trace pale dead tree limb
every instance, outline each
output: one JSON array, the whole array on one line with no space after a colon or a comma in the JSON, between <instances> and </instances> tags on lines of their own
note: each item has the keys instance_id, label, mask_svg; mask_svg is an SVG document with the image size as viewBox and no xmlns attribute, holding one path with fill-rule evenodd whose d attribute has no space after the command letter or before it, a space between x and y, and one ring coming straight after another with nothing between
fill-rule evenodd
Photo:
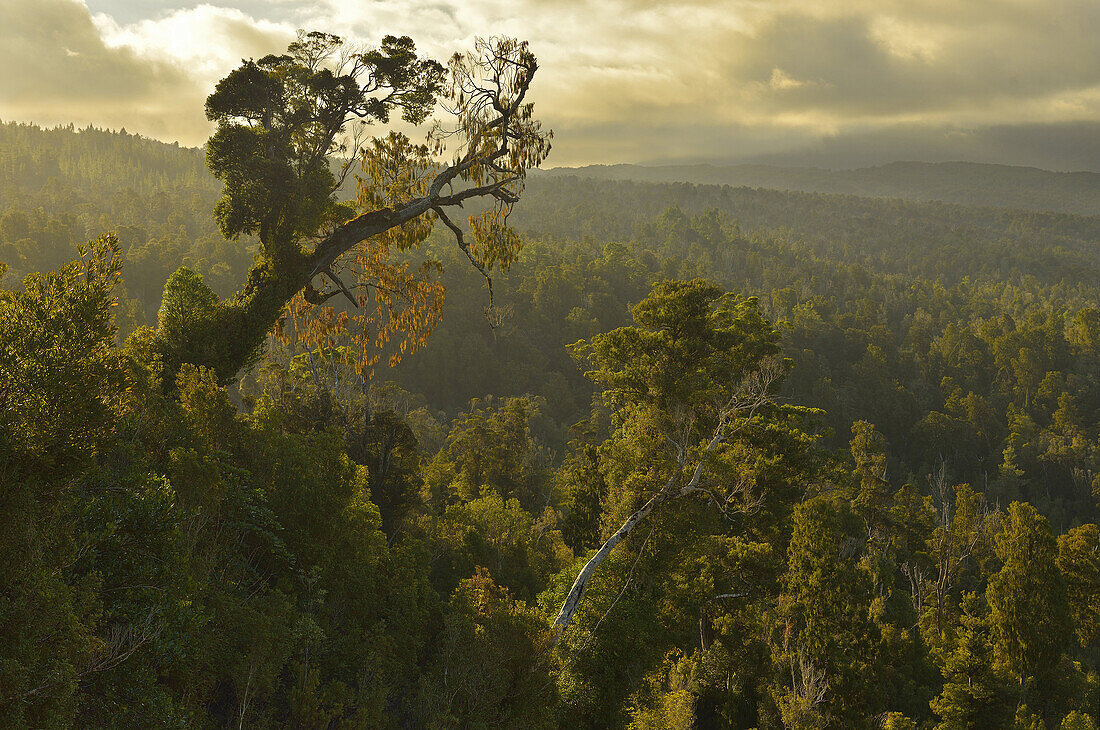
<instances>
[{"instance_id":1,"label":"pale dead tree limb","mask_svg":"<svg viewBox=\"0 0 1100 730\"><path fill-rule=\"evenodd\" d=\"M818 670L810 659L800 652L798 660L797 671L793 660L791 664L792 688L799 704L799 709L804 713L808 713L824 701L829 688L826 674L824 670Z\"/></svg>"},{"instance_id":2,"label":"pale dead tree limb","mask_svg":"<svg viewBox=\"0 0 1100 730\"><path fill-rule=\"evenodd\" d=\"M163 627L150 614L143 622L135 626L113 625L107 630L101 647L90 656L85 664L78 669L75 678L78 684L86 682L91 675L112 670L120 666L145 645L159 635ZM53 678L43 682L33 688L13 697L4 698L0 697L0 706L12 701L31 702L35 696L52 689L61 683L61 679ZM147 586L153 588L158 586Z\"/></svg>"},{"instance_id":3,"label":"pale dead tree limb","mask_svg":"<svg viewBox=\"0 0 1100 730\"><path fill-rule=\"evenodd\" d=\"M553 624L556 629L563 630L569 623L578 608L590 581L597 568L603 563L616 545L632 532L635 527L657 507L679 495L673 489L675 482L671 482L628 518L618 530L607 539L592 558L587 562L578 575L565 600Z\"/></svg>"},{"instance_id":4,"label":"pale dead tree limb","mask_svg":"<svg viewBox=\"0 0 1100 730\"><path fill-rule=\"evenodd\" d=\"M923 572L919 566L906 560L901 567L903 573L909 581L911 589L910 593L915 615L919 618L924 607L925 603L925 581Z\"/></svg>"},{"instance_id":5,"label":"pale dead tree limb","mask_svg":"<svg viewBox=\"0 0 1100 730\"><path fill-rule=\"evenodd\" d=\"M616 546L632 532L645 518L665 504L695 494L703 494L723 512L727 514L736 491L745 487L747 480L739 479L726 493L719 493L704 477L705 468L712 460L717 450L747 428L758 410L771 401L769 390L782 374L778 363L767 363L759 370L745 378L717 414L717 424L706 446L697 451L689 447L690 433L677 434L678 441L665 433L665 440L672 442L676 455L673 472L664 485L640 508L628 517L624 522L601 546L582 568L569 591L553 624L559 638L574 616L584 597L585 592L594 574ZM690 474L685 483L684 474Z\"/></svg>"},{"instance_id":6,"label":"pale dead tree limb","mask_svg":"<svg viewBox=\"0 0 1100 730\"><path fill-rule=\"evenodd\" d=\"M992 519L987 510L983 497L979 505L978 524L971 525L968 533L960 534L956 520L957 505L951 497L952 489L948 484L945 465L941 463L940 471L929 479L938 498L937 526L933 533L932 552L936 562L936 580L933 587L936 603L937 632L942 638L946 631L946 604L958 578L977 547L983 532Z\"/></svg>"},{"instance_id":7,"label":"pale dead tree limb","mask_svg":"<svg viewBox=\"0 0 1100 730\"><path fill-rule=\"evenodd\" d=\"M634 572L643 555L649 540L653 533L653 528L651 528L644 541L620 591L612 603L592 628L587 639L582 647L582 649L588 646L594 638L597 630L604 620L611 612L625 593L632 581Z\"/></svg>"},{"instance_id":8,"label":"pale dead tree limb","mask_svg":"<svg viewBox=\"0 0 1100 730\"><path fill-rule=\"evenodd\" d=\"M255 662L250 662L249 667L249 671L243 691L243 695L238 705L238 728L243 729L245 719L254 694L250 691L255 672Z\"/></svg>"},{"instance_id":9,"label":"pale dead tree limb","mask_svg":"<svg viewBox=\"0 0 1100 730\"><path fill-rule=\"evenodd\" d=\"M145 645L157 637L164 627L151 614L138 626L112 626L107 632L104 648L94 656L78 675L78 682L84 682L92 674L113 670L121 665Z\"/></svg>"},{"instance_id":10,"label":"pale dead tree limb","mask_svg":"<svg viewBox=\"0 0 1100 730\"><path fill-rule=\"evenodd\" d=\"M717 600L726 599L730 599L746 597L750 595L748 592L743 592L741 593L729 593L719 594L712 597L708 602Z\"/></svg>"}]
</instances>

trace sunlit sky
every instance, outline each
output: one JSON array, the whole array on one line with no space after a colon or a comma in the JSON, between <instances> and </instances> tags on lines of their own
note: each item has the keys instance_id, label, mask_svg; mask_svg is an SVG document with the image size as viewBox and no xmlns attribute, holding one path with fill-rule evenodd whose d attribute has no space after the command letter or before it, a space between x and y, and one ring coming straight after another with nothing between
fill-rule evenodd
<instances>
[{"instance_id":1,"label":"sunlit sky","mask_svg":"<svg viewBox=\"0 0 1100 730\"><path fill-rule=\"evenodd\" d=\"M422 53L441 59L470 47L474 36L504 34L528 39L542 66L531 93L539 115L557 135L549 166L595 163L758 160L843 167L905 159L965 159L1066 169L1100 169L1100 0L688 0L680 2L613 0L231 0L200 5L172 0L0 0L0 119L115 127L186 145L200 145L211 131L202 113L203 100L218 79L245 58L283 50L298 28L329 31L368 46L387 34L412 35Z\"/></svg>"}]
</instances>

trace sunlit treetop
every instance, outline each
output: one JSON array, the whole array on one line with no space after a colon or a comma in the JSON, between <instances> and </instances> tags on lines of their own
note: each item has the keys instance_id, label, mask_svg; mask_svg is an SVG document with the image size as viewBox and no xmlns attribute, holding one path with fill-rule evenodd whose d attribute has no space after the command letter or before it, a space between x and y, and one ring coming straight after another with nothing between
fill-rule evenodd
<instances>
[{"instance_id":1,"label":"sunlit treetop","mask_svg":"<svg viewBox=\"0 0 1100 730\"><path fill-rule=\"evenodd\" d=\"M244 289L217 311L220 347L206 347L203 354L168 351L166 360L210 365L226 380L256 355L266 333L283 317L286 305L300 295L302 315L306 305L332 308L334 296L350 309L349 326L357 323L370 342L385 343L399 331L416 331L397 345L398 353L417 347L437 321L443 288L431 279L440 269L438 261L411 261L412 252L427 238L436 219L442 220L471 264L485 277L492 323L492 272L508 268L521 249L521 238L508 226L508 215L522 193L527 170L540 164L550 151L551 131L543 130L526 95L539 65L525 42L505 38L477 39L471 53L453 55L447 66L418 56L412 39L387 36L376 49L357 49L330 34L301 32L285 53L247 61L220 81L206 103L206 114L218 126L207 146L207 163L224 188L214 213L224 236L257 235L261 248ZM370 136L376 125L387 123L395 112L414 126L434 117L421 144L396 131ZM360 167L355 202L339 200L338 193L356 163ZM447 211L480 200L465 222L453 220ZM319 319L338 322L333 313L317 312Z\"/></svg>"},{"instance_id":2,"label":"sunlit treetop","mask_svg":"<svg viewBox=\"0 0 1100 730\"><path fill-rule=\"evenodd\" d=\"M334 174L329 158L354 156L358 139L346 137L347 126L355 121L387 123L395 107L406 121L421 124L434 106L435 95L442 90L446 70L436 61L417 59L412 39L387 36L378 49L355 53L337 36L315 32L301 34L285 53L247 61L219 82L205 104L207 117L219 125L207 146L207 160L212 172L226 184L215 214L226 237L258 233L265 246L313 235L335 202L334 195L347 167Z\"/></svg>"}]
</instances>

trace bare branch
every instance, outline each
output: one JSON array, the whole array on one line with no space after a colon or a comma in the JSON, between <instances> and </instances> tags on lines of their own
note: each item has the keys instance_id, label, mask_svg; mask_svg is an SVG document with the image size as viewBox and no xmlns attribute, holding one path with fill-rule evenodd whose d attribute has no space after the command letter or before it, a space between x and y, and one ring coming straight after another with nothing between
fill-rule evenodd
<instances>
[{"instance_id":1,"label":"bare branch","mask_svg":"<svg viewBox=\"0 0 1100 730\"><path fill-rule=\"evenodd\" d=\"M360 307L359 302L355 299L341 280L334 274L330 268L326 267L322 272L332 281L336 284L339 289L345 296L355 309Z\"/></svg>"},{"instance_id":2,"label":"bare branch","mask_svg":"<svg viewBox=\"0 0 1100 730\"><path fill-rule=\"evenodd\" d=\"M488 310L492 311L493 305L493 298L492 277L482 264L472 255L466 242L461 228L454 224L446 214L443 209L438 207L433 209L440 219L454 234L460 249L483 276L485 278L489 296Z\"/></svg>"},{"instance_id":3,"label":"bare branch","mask_svg":"<svg viewBox=\"0 0 1100 730\"><path fill-rule=\"evenodd\" d=\"M582 650L588 646L594 638L597 630L604 620L614 608L625 593L627 589L630 585L635 571L639 562L644 554L645 549L654 531L655 527L651 527L649 532L638 551L636 558L631 567L627 575L621 590L608 608L592 628L587 639L582 647Z\"/></svg>"},{"instance_id":4,"label":"bare branch","mask_svg":"<svg viewBox=\"0 0 1100 730\"><path fill-rule=\"evenodd\" d=\"M726 515L733 497L743 492L747 481L743 478L726 494L720 497L702 483L705 468L719 447L747 428L758 409L772 400L768 392L781 374L781 370L776 363L768 361L758 370L745 377L717 413L717 423L705 447L693 456L687 447L692 429L685 424L694 421L695 415L689 410L682 411L680 420L685 430L678 438L663 433L664 438L676 451L676 467L662 487L639 509L632 514L615 533L611 535L581 570L569 592L554 622L554 627L559 633L567 627L579 605L589 582L596 569L608 556L613 548L653 511L665 503L694 494L704 494ZM762 503L762 497L742 507L747 511ZM684 471L690 467L691 477L683 484Z\"/></svg>"}]
</instances>

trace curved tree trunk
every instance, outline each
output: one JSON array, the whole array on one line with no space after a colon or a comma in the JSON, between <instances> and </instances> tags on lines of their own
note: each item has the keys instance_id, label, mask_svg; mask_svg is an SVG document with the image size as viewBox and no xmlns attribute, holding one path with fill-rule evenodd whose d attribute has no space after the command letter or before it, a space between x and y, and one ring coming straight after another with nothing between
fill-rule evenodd
<instances>
[{"instance_id":1,"label":"curved tree trunk","mask_svg":"<svg viewBox=\"0 0 1100 730\"><path fill-rule=\"evenodd\" d=\"M184 337L184 347L165 347L165 363L172 377L183 362L209 367L226 383L258 355L265 339L293 297L304 290L308 301L318 304L335 295L344 294L357 307L355 300L332 268L344 254L361 242L432 211L440 217L456 235L459 247L489 281L489 273L472 255L460 229L448 219L443 211L445 206L461 206L464 201L480 197L507 197L500 189L504 182L488 184L443 195L443 188L478 160L472 158L446 168L435 177L426 196L413 199L397 209L385 207L360 215L344 223L318 242L312 253L302 251L297 243L273 244L262 242L268 254L250 270L246 288L235 297L221 303L215 322L204 322L197 325L201 330ZM328 277L338 288L325 294L316 291L310 282L319 274ZM507 152L506 148L487 157L490 163Z\"/></svg>"},{"instance_id":2,"label":"curved tree trunk","mask_svg":"<svg viewBox=\"0 0 1100 730\"><path fill-rule=\"evenodd\" d=\"M282 315L285 307L303 289L309 302L319 303L331 296L342 293L353 299L331 268L338 258L360 242L423 214L428 208L427 199L419 199L396 211L386 208L362 215L343 224L318 244L312 254L300 251L297 244L264 245L266 251L283 252L277 258L269 254L251 268L245 288L234 297L220 302L212 319L194 322L192 330L172 343L163 341L166 370L170 380L184 362L213 369L221 381L228 382L257 357L268 334ZM312 279L324 274L338 284L339 289L326 295L319 294L312 286Z\"/></svg>"}]
</instances>

